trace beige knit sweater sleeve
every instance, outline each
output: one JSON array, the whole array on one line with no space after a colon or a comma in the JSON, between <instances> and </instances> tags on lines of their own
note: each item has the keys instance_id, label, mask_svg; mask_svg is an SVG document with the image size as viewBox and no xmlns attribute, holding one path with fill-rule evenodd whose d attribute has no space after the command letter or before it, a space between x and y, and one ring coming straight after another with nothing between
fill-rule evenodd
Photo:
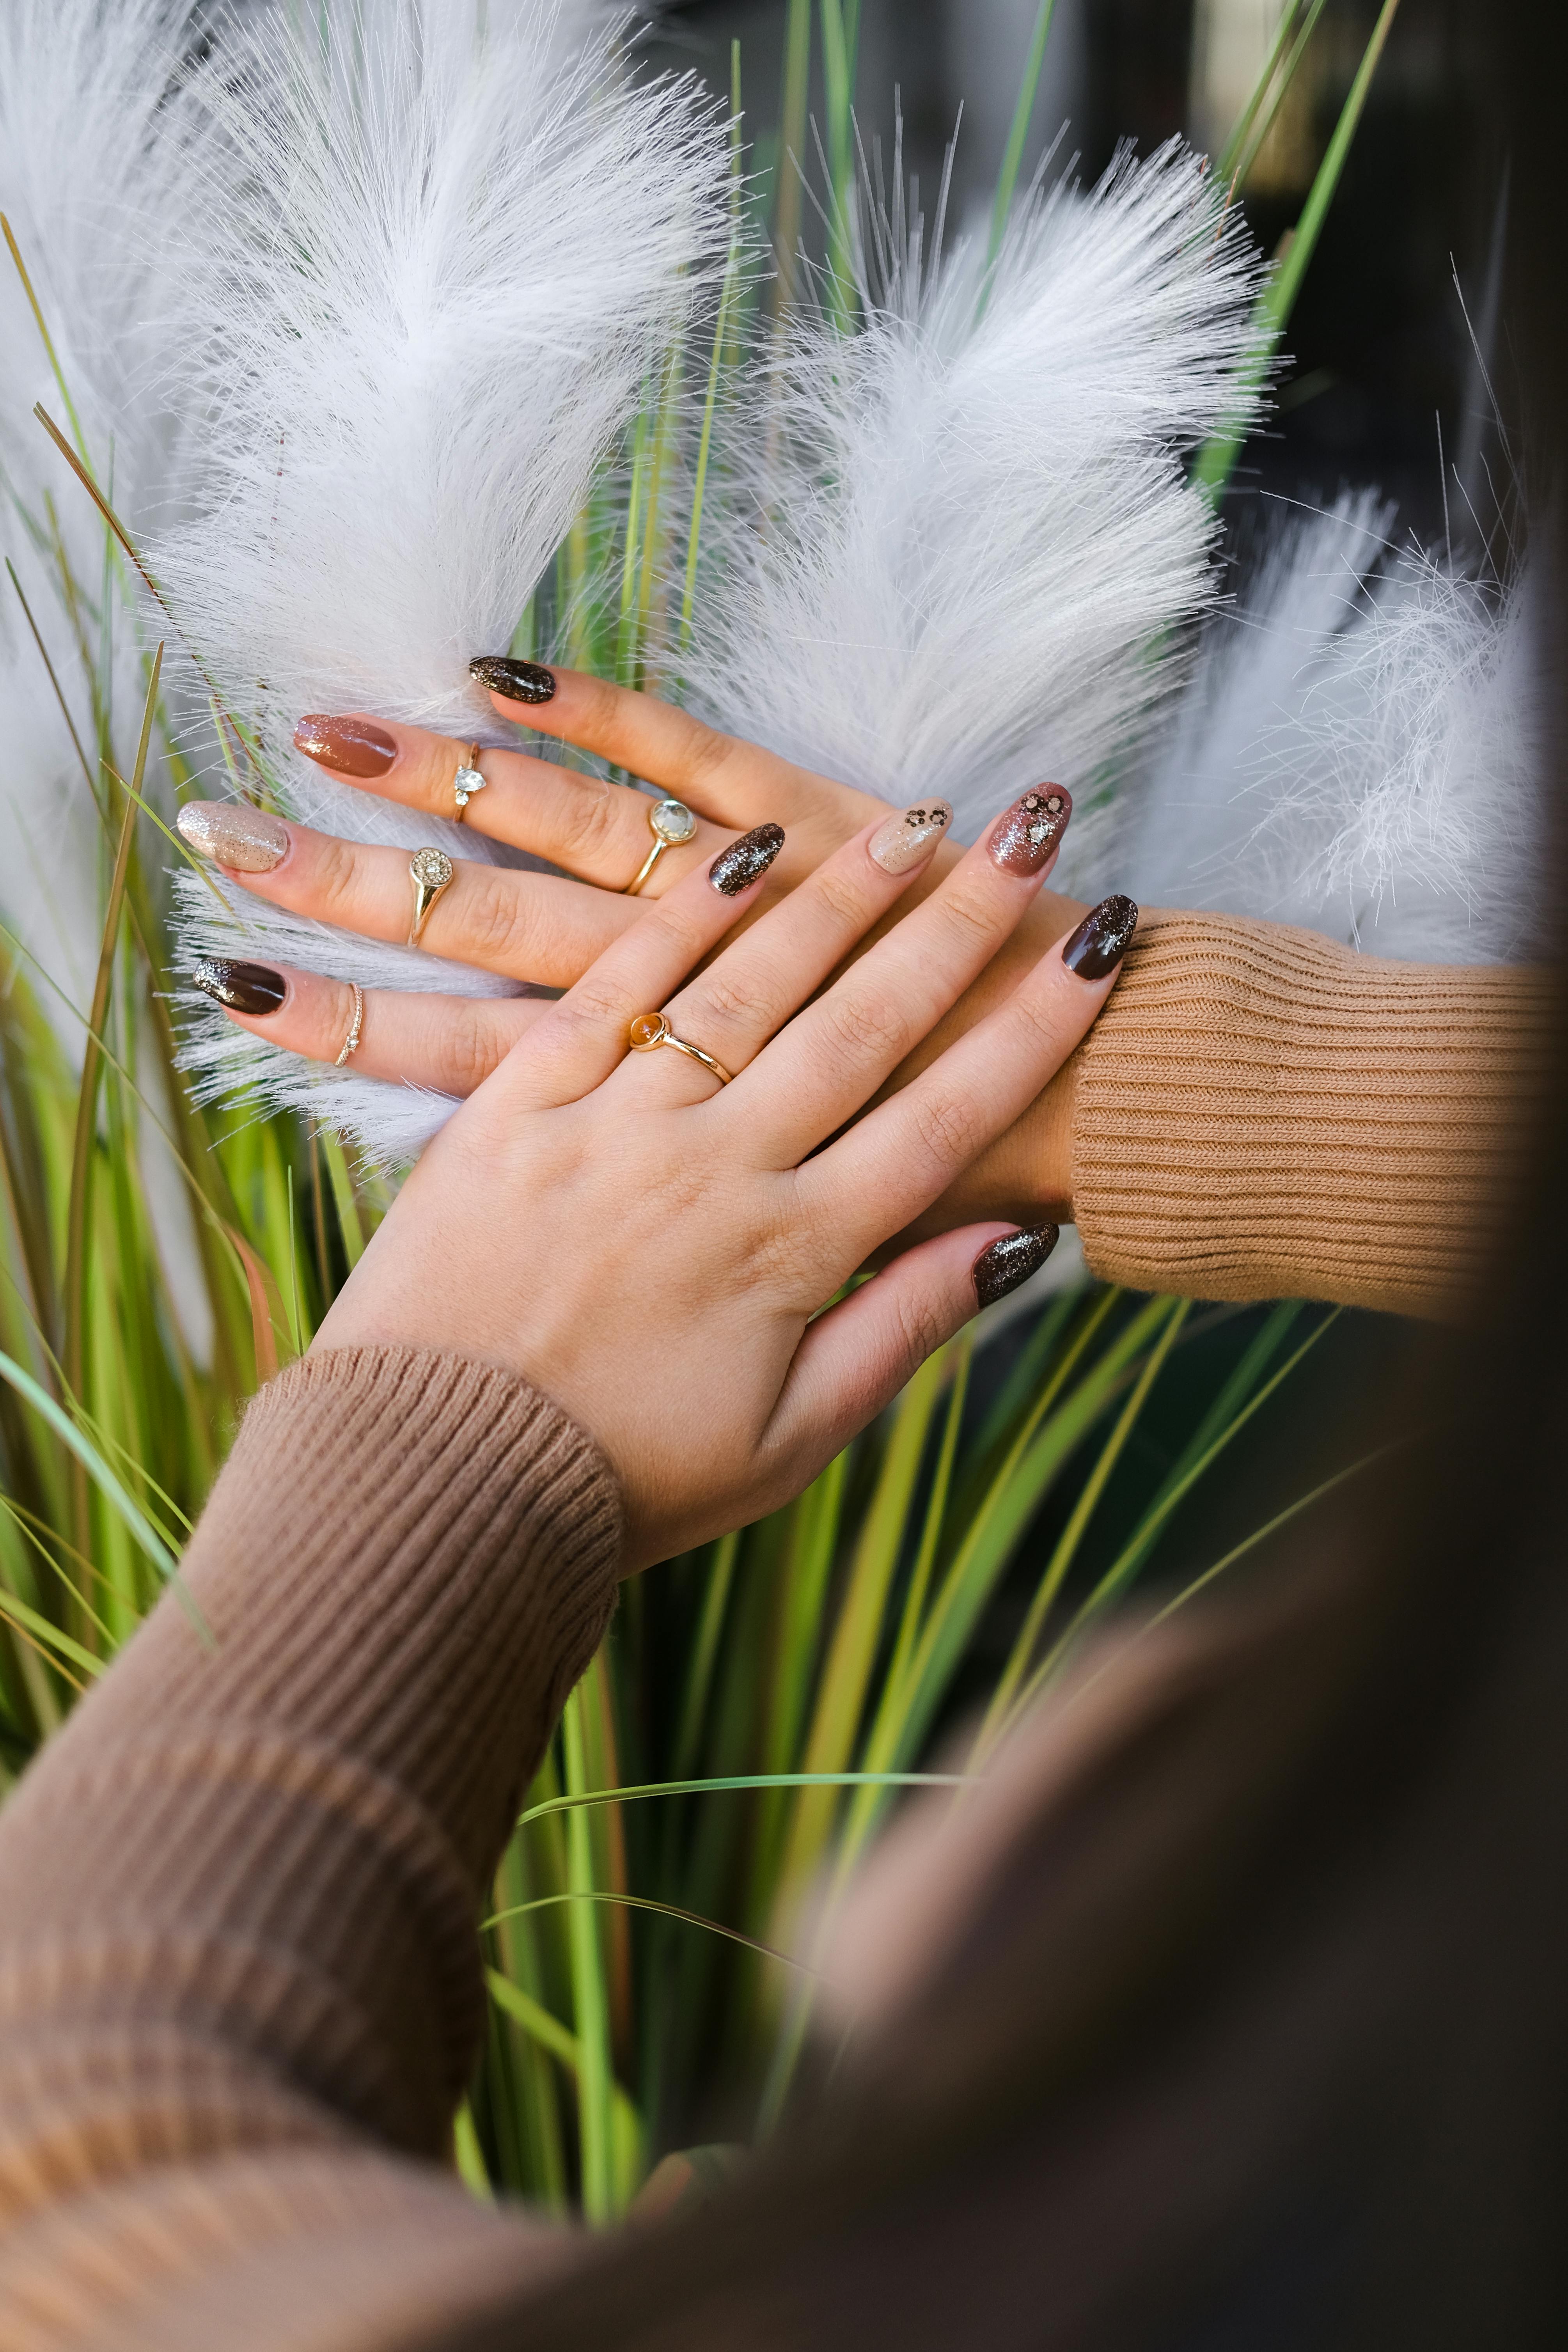
<instances>
[{"instance_id":1,"label":"beige knit sweater sleeve","mask_svg":"<svg viewBox=\"0 0 1568 2352\"><path fill-rule=\"evenodd\" d=\"M1360 955L1310 932L1227 918L1184 914L1147 919L1078 1065L1072 1132L1074 1211L1089 1266L1098 1276L1132 1287L1227 1300L1297 1296L1428 1316L1459 1315L1500 1249L1552 1070L1557 982L1544 971L1415 965Z\"/></svg>"}]
</instances>

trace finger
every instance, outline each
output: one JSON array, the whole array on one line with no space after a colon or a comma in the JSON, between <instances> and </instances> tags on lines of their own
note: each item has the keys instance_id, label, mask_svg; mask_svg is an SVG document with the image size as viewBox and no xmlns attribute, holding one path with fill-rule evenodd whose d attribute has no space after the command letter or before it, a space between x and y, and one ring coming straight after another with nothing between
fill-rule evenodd
<instances>
[{"instance_id":1,"label":"finger","mask_svg":"<svg viewBox=\"0 0 1568 2352\"><path fill-rule=\"evenodd\" d=\"M926 866L945 836L952 814L947 802L924 801L858 835L732 942L665 1008L674 1032L703 1045L734 1075L745 1067L799 1007L810 998ZM637 1072L640 1079L657 1079L672 1099L701 1099L711 1088L703 1070L679 1054L661 1053Z\"/></svg>"},{"instance_id":2,"label":"finger","mask_svg":"<svg viewBox=\"0 0 1568 2352\"><path fill-rule=\"evenodd\" d=\"M415 889L407 851L349 842L237 803L191 803L179 811L178 826L187 843L271 904L368 938L405 945L415 911ZM596 955L638 918L638 903L563 878L455 860L452 880L435 903L417 943L425 952L534 984L564 987L575 982Z\"/></svg>"},{"instance_id":3,"label":"finger","mask_svg":"<svg viewBox=\"0 0 1568 2352\"><path fill-rule=\"evenodd\" d=\"M747 828L763 807L780 823L795 829L820 819L823 780L766 751L719 732L668 703L570 669L516 664L504 657L483 657L469 666L503 716L599 756L689 803L700 814L722 825ZM870 823L887 813L887 803L866 793L849 796L863 805L847 814L849 824ZM539 701L539 680L550 681L550 694ZM844 806L844 793L834 786L835 798Z\"/></svg>"},{"instance_id":4,"label":"finger","mask_svg":"<svg viewBox=\"0 0 1568 2352\"><path fill-rule=\"evenodd\" d=\"M1019 1117L1086 1034L1108 996L1136 929L1139 910L1131 899L1115 895L1095 907L1073 933L1047 952L1007 1000L907 1087L798 1171L803 1226L833 1236L821 1270L826 1288L842 1280L890 1234L900 1232L935 1200L984 1148Z\"/></svg>"},{"instance_id":5,"label":"finger","mask_svg":"<svg viewBox=\"0 0 1568 2352\"><path fill-rule=\"evenodd\" d=\"M567 993L549 1005L509 1061L507 1083L520 1102L537 1107L578 1099L604 1081L630 1051L627 1032L634 1018L656 1013L694 965L753 904L785 837L780 826L770 824L755 828L647 909L637 923L610 947Z\"/></svg>"},{"instance_id":6,"label":"finger","mask_svg":"<svg viewBox=\"0 0 1568 2352\"><path fill-rule=\"evenodd\" d=\"M364 717L308 714L295 729L295 746L341 781L387 800L450 820L458 817L471 831L528 851L600 887L624 892L638 874L653 845L648 793L516 751L484 748L418 729ZM723 846L722 829L700 819L690 841L663 849L640 894L656 896ZM479 773L483 789L468 784L466 812L459 812L454 779Z\"/></svg>"},{"instance_id":7,"label":"finger","mask_svg":"<svg viewBox=\"0 0 1568 2352\"><path fill-rule=\"evenodd\" d=\"M363 989L356 1006L354 984L294 967L202 958L192 971L194 984L222 1005L236 1026L310 1060L342 1066L343 1049L358 1025L358 1042L348 1060L356 1074L466 1098L482 1084L547 1007L545 1000L468 997Z\"/></svg>"},{"instance_id":8,"label":"finger","mask_svg":"<svg viewBox=\"0 0 1568 2352\"><path fill-rule=\"evenodd\" d=\"M736 1097L779 1167L793 1166L856 1112L984 969L1037 895L1055 858L1071 812L1070 795L1052 786L1026 795L994 822L984 840L969 850L937 889L897 923L758 1057Z\"/></svg>"}]
</instances>

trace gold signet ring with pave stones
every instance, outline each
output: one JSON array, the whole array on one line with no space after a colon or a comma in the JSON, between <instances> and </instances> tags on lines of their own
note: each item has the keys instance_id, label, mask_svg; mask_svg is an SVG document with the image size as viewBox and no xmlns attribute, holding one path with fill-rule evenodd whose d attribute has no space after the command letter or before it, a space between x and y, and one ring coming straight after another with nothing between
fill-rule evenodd
<instances>
[{"instance_id":1,"label":"gold signet ring with pave stones","mask_svg":"<svg viewBox=\"0 0 1568 2352\"><path fill-rule=\"evenodd\" d=\"M676 1035L663 1013L651 1013L636 1016L628 1027L628 1045L633 1052L650 1052L663 1046L670 1046L701 1065L723 1085L731 1083L731 1076L716 1058L701 1048Z\"/></svg>"},{"instance_id":2,"label":"gold signet ring with pave stones","mask_svg":"<svg viewBox=\"0 0 1568 2352\"><path fill-rule=\"evenodd\" d=\"M696 820L691 811L679 800L665 797L648 809L647 821L654 838L652 846L634 879L626 886L623 895L638 895L666 849L689 842L695 835Z\"/></svg>"},{"instance_id":3,"label":"gold signet ring with pave stones","mask_svg":"<svg viewBox=\"0 0 1568 2352\"><path fill-rule=\"evenodd\" d=\"M480 748L477 742L470 745L467 761L458 766L453 781L457 807L456 821L460 824L464 821L470 800L475 793L486 788L488 782L479 768Z\"/></svg>"},{"instance_id":4,"label":"gold signet ring with pave stones","mask_svg":"<svg viewBox=\"0 0 1568 2352\"><path fill-rule=\"evenodd\" d=\"M363 992L358 982L351 981L350 984L353 993L353 1004L352 1019L342 1048L333 1066L340 1068L344 1066L360 1045L364 1004Z\"/></svg>"},{"instance_id":5,"label":"gold signet ring with pave stones","mask_svg":"<svg viewBox=\"0 0 1568 2352\"><path fill-rule=\"evenodd\" d=\"M452 860L437 847L424 847L414 853L408 865L414 893L414 911L406 943L410 946L417 945L436 903L451 883L455 870Z\"/></svg>"}]
</instances>

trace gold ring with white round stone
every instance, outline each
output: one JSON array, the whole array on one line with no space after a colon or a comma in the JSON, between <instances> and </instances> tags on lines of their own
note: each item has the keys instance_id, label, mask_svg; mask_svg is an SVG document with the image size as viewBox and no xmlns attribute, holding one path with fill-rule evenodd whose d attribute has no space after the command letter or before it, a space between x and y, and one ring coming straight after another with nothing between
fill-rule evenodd
<instances>
[{"instance_id":1,"label":"gold ring with white round stone","mask_svg":"<svg viewBox=\"0 0 1568 2352\"><path fill-rule=\"evenodd\" d=\"M696 833L696 820L691 811L678 800L666 797L654 803L648 810L647 822L654 837L653 845L635 877L626 887L623 895L638 895L665 849L689 843Z\"/></svg>"},{"instance_id":2,"label":"gold ring with white round stone","mask_svg":"<svg viewBox=\"0 0 1568 2352\"><path fill-rule=\"evenodd\" d=\"M451 883L455 871L452 860L439 848L424 847L414 853L410 860L409 871L414 891L414 911L406 943L410 946L417 945L436 903Z\"/></svg>"},{"instance_id":3,"label":"gold ring with white round stone","mask_svg":"<svg viewBox=\"0 0 1568 2352\"><path fill-rule=\"evenodd\" d=\"M357 982L350 981L353 1002L353 1016L342 1048L333 1066L343 1067L360 1045L364 1005L363 991Z\"/></svg>"},{"instance_id":4,"label":"gold ring with white round stone","mask_svg":"<svg viewBox=\"0 0 1568 2352\"><path fill-rule=\"evenodd\" d=\"M470 799L476 793L487 787L488 781L479 768L480 748L477 742L470 745L467 761L458 766L454 778L454 787L457 807L457 823L464 822Z\"/></svg>"}]
</instances>

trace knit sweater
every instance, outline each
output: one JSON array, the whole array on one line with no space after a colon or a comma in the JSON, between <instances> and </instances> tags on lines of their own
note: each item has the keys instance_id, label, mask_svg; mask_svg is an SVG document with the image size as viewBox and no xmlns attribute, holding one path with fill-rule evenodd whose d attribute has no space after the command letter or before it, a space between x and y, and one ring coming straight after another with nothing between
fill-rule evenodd
<instances>
[{"instance_id":1,"label":"knit sweater","mask_svg":"<svg viewBox=\"0 0 1568 2352\"><path fill-rule=\"evenodd\" d=\"M0 1817L0 2352L434 2352L466 2316L518 2306L563 2264L593 2259L586 2239L471 2200L443 2161L483 2020L475 1919L521 1793L612 1611L622 1526L615 1480L589 1437L520 1380L464 1360L387 1348L312 1354L255 1399L170 1593L37 1762ZM1498 1239L1548 1050L1548 988L1531 976L1369 964L1304 935L1190 918L1158 922L1134 950L1077 1073L1076 1205L1091 1267L1118 1282L1229 1297L1294 1292L1433 1312L1462 1293Z\"/></svg>"}]
</instances>

